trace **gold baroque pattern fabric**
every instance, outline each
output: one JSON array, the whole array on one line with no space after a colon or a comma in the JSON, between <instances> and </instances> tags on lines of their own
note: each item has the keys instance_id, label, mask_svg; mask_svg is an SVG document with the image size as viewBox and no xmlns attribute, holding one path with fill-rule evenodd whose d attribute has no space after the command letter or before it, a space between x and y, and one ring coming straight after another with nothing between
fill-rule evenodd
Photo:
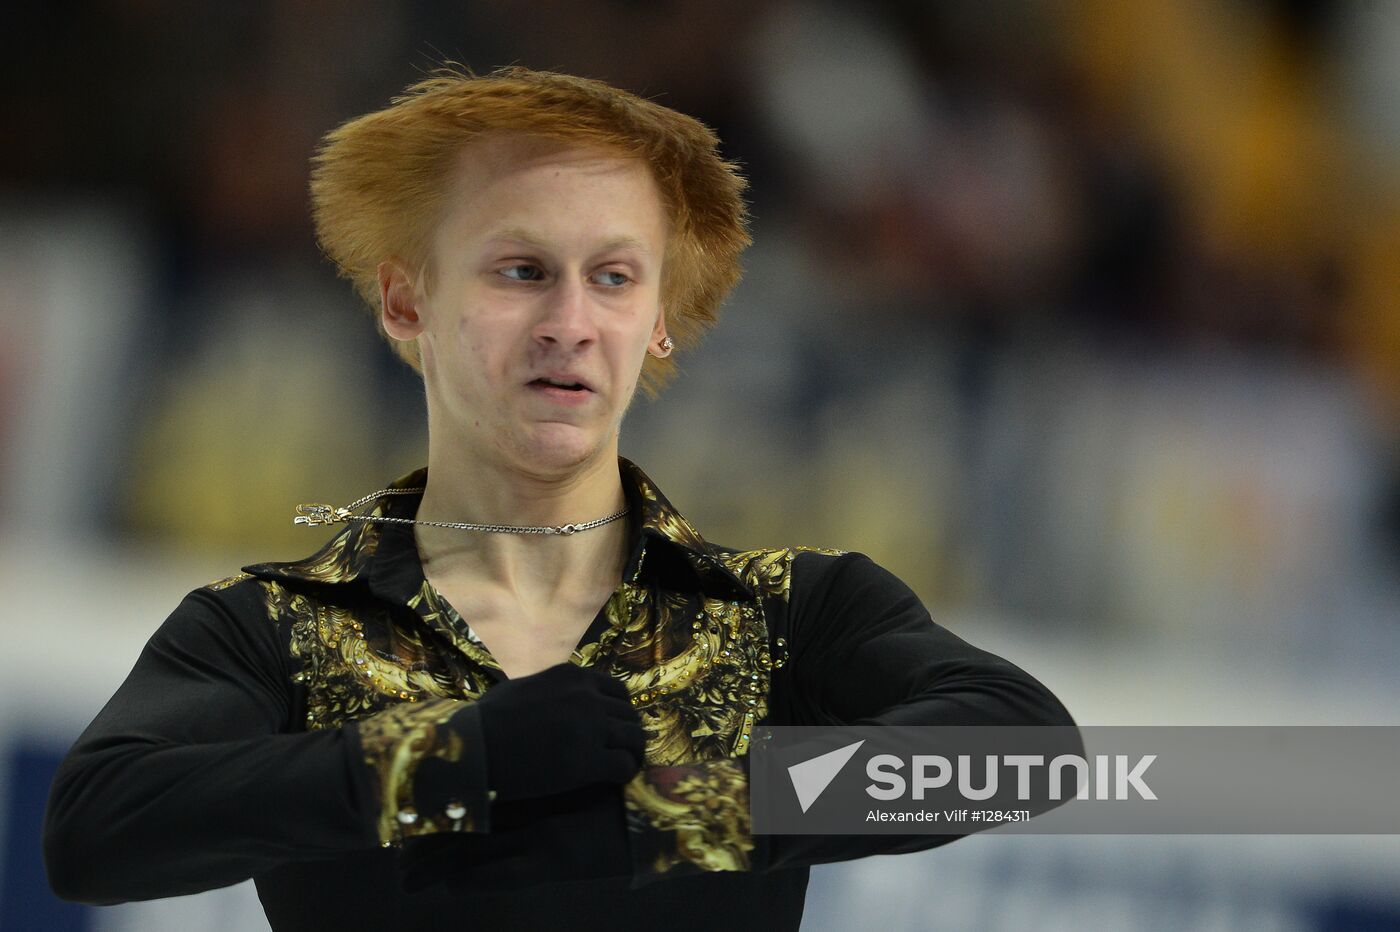
<instances>
[{"instance_id":1,"label":"gold baroque pattern fabric","mask_svg":"<svg viewBox=\"0 0 1400 932\"><path fill-rule=\"evenodd\" d=\"M301 665L292 680L306 688L306 729L335 727L375 712L397 700L411 702L440 697L464 698L464 682L456 677L440 655L423 642L423 632L395 624L386 610L359 612L291 590L275 582L262 581L269 618L290 629L290 653Z\"/></svg>"},{"instance_id":2,"label":"gold baroque pattern fabric","mask_svg":"<svg viewBox=\"0 0 1400 932\"><path fill-rule=\"evenodd\" d=\"M764 615L764 600L788 601L793 557L805 547L720 554L719 560L748 584L755 594L751 600L732 601L704 598L696 610L682 596L663 595L660 620L644 629L655 632L654 663L640 693L643 721L648 731L647 768L629 783L624 793L631 818L656 832L636 852L641 870L658 875L680 867L683 871L750 870L754 843L750 828L747 775L737 758L747 755L752 726L767 716L771 671L786 664L786 639L778 637L772 647ZM690 643L679 649L680 633L691 631Z\"/></svg>"},{"instance_id":3,"label":"gold baroque pattern fabric","mask_svg":"<svg viewBox=\"0 0 1400 932\"><path fill-rule=\"evenodd\" d=\"M409 601L409 606L414 609L436 630L444 634L461 655L480 668L493 670L499 674L503 671L498 662L485 647L479 637L452 607L425 578L416 593ZM484 687L479 680L475 686L466 691L471 698L477 698Z\"/></svg>"},{"instance_id":4,"label":"gold baroque pattern fabric","mask_svg":"<svg viewBox=\"0 0 1400 932\"><path fill-rule=\"evenodd\" d=\"M639 577L639 561L603 607L605 627L572 656L581 665L603 664L627 686L646 732L646 767L623 789L640 873L749 869L752 847L744 762L753 726L767 715L772 672L787 662L786 640L770 636L764 606L782 611L789 597L793 558L805 548L730 551L712 546L677 512L641 470L621 459L623 480L641 509L642 548L656 537L677 549L695 570L700 586L672 588ZM304 691L306 729L333 728L355 720L382 806L378 831L385 842L431 831L472 830L471 825L445 825L426 812L407 827L394 818L410 801L417 763L430 756L456 762L462 751L452 729L440 727L462 703L475 701L503 671L465 619L422 576L411 534L397 534L392 525L355 521L305 561L244 567L259 577L268 618L288 633L294 683ZM392 600L354 596L338 584L378 582L385 575L404 587ZM392 484L399 488L425 485L426 471L420 468ZM374 504L370 515L399 514L387 495Z\"/></svg>"},{"instance_id":5,"label":"gold baroque pattern fabric","mask_svg":"<svg viewBox=\"0 0 1400 932\"><path fill-rule=\"evenodd\" d=\"M413 704L401 703L358 722L357 727L363 752L372 769L375 795L388 804L382 805L377 826L381 843L388 844L408 836L445 831L472 831L477 829L469 809L465 819L451 820L441 813L419 813L414 809L413 776L422 760L432 756L453 764L463 758L463 743L456 733L444 724L466 704L460 700L437 699L429 702ZM411 822L400 821L398 815L412 812Z\"/></svg>"},{"instance_id":6,"label":"gold baroque pattern fabric","mask_svg":"<svg viewBox=\"0 0 1400 932\"><path fill-rule=\"evenodd\" d=\"M750 824L747 772L738 760L723 760L694 764L650 768L628 785L627 802L630 811L643 818L654 833L644 836L635 852L643 876L680 872L749 870L753 867L751 855L755 846Z\"/></svg>"}]
</instances>

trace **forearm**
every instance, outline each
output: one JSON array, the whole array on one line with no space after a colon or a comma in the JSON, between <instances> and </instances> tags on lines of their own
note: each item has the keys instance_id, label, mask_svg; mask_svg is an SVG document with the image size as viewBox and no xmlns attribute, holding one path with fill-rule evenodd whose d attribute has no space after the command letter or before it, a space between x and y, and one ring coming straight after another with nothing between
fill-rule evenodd
<instances>
[{"instance_id":1,"label":"forearm","mask_svg":"<svg viewBox=\"0 0 1400 932\"><path fill-rule=\"evenodd\" d=\"M44 829L44 856L52 888L63 898L99 905L188 894L236 883L282 861L320 857L376 844L374 805L363 770L355 759L355 743L342 728L308 733L266 736L208 744L184 745L130 740L80 743L61 765L52 788Z\"/></svg>"},{"instance_id":2,"label":"forearm","mask_svg":"<svg viewBox=\"0 0 1400 932\"><path fill-rule=\"evenodd\" d=\"M898 579L859 554L836 558L802 555L794 570L791 620L792 662L774 677L770 706L777 712L766 724L822 726L1074 726L1068 710L1044 684L1011 662L972 645L935 623L917 597ZM919 850L953 841L960 835L752 835L750 820L749 758L740 756L663 768L647 767L628 788L634 857L641 882L703 870L763 870Z\"/></svg>"},{"instance_id":3,"label":"forearm","mask_svg":"<svg viewBox=\"0 0 1400 932\"><path fill-rule=\"evenodd\" d=\"M942 646L931 639L919 644L891 642L869 645L859 650L856 661L872 680L880 677L900 663L905 668L901 681L908 684L906 696L874 713L853 703L845 706L839 720L843 724L927 726L1020 725L1074 726L1074 720L1062 702L1044 684L1007 660L957 640Z\"/></svg>"},{"instance_id":4,"label":"forearm","mask_svg":"<svg viewBox=\"0 0 1400 932\"><path fill-rule=\"evenodd\" d=\"M45 818L44 853L51 886L63 898L95 903L111 903L192 893L239 882L281 861L319 857L375 844L383 802L370 758L358 737L362 720L310 732L297 729L299 706L292 692L279 633L263 613L261 590L251 585L214 592L205 588L190 592L149 640L125 681L82 734L59 767L51 789ZM377 751L390 756L397 750L393 741L380 741Z\"/></svg>"}]
</instances>

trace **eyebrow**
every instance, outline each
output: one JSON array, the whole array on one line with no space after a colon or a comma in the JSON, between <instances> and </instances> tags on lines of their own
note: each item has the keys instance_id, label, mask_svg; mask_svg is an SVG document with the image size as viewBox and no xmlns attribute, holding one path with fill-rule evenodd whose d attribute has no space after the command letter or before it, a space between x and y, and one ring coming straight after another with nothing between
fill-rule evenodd
<instances>
[{"instance_id":1,"label":"eyebrow","mask_svg":"<svg viewBox=\"0 0 1400 932\"><path fill-rule=\"evenodd\" d=\"M548 246L543 237L529 230L522 228L509 228L495 232L485 241L489 244L505 240L517 241L542 249ZM608 251L616 249L632 249L650 257L651 252L638 238L628 235L621 235L609 239L602 244L599 251Z\"/></svg>"}]
</instances>

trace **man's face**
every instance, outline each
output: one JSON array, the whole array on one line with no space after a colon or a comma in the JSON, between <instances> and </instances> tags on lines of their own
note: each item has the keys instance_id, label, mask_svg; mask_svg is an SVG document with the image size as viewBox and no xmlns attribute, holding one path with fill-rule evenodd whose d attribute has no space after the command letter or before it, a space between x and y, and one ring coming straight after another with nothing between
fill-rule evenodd
<instances>
[{"instance_id":1,"label":"man's face","mask_svg":"<svg viewBox=\"0 0 1400 932\"><path fill-rule=\"evenodd\" d=\"M644 162L597 151L566 149L531 141L496 139L475 144L463 155L448 207L433 244L434 279L420 343L429 402L430 431L453 434L483 456L544 476L615 451L616 433L635 389L649 343L663 335L660 313L660 278L668 228L660 193Z\"/></svg>"}]
</instances>

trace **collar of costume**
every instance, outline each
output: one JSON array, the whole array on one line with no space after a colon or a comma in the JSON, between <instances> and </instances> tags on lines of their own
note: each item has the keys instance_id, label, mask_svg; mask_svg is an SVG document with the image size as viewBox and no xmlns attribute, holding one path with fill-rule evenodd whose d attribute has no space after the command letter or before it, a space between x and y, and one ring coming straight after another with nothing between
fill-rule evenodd
<instances>
[{"instance_id":1,"label":"collar of costume","mask_svg":"<svg viewBox=\"0 0 1400 932\"><path fill-rule=\"evenodd\" d=\"M718 558L717 552L674 507L639 467L619 456L619 470L629 509L629 559L622 579L635 583L645 578L675 590L697 589L709 596L728 600L753 598L753 591ZM241 570L259 578L330 585L367 584L377 596L401 602L411 599L425 583L412 525L353 521L310 556L295 561L254 563ZM383 495L363 514L390 517L413 518L422 499L419 495ZM426 487L427 466L409 472L387 486L391 488Z\"/></svg>"}]
</instances>

